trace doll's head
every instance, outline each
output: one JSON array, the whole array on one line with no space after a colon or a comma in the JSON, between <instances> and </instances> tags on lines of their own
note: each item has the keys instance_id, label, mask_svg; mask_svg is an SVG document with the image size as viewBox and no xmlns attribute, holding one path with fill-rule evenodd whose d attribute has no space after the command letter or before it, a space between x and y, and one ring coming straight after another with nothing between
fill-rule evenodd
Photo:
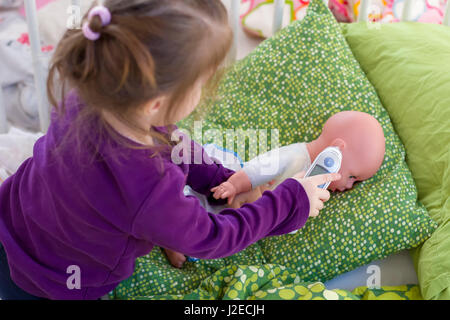
<instances>
[{"instance_id":1,"label":"doll's head","mask_svg":"<svg viewBox=\"0 0 450 320\"><path fill-rule=\"evenodd\" d=\"M308 149L312 160L324 149L329 146L334 146L339 147L343 157L340 171L342 178L339 180L331 183L329 187L330 191L351 189L356 181L363 181L368 179L374 175L378 170L383 162L385 151L385 139L382 127L378 121L372 116L366 113L353 111L345 111L336 114L329 118L325 124L319 138L308 145Z\"/></svg>"}]
</instances>

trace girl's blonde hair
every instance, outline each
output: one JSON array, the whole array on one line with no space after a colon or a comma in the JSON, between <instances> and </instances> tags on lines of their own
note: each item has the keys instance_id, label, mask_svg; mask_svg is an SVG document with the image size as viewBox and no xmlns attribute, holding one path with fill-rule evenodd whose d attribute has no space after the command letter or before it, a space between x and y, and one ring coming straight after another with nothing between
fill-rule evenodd
<instances>
[{"instance_id":1,"label":"girl's blonde hair","mask_svg":"<svg viewBox=\"0 0 450 320\"><path fill-rule=\"evenodd\" d=\"M189 94L191 88L200 77L217 69L224 60L232 42L232 32L229 26L226 9L220 0L106 0L103 4L111 13L112 17L110 25L102 26L100 17L94 15L89 24L90 29L101 34L97 41L88 40L80 29L67 30L57 47L50 66L47 88L50 101L60 115L65 114L64 100L69 88L75 88L85 106L78 116L78 127L82 127L87 118L100 115L103 109L111 112L131 128L137 128L130 120L130 115L154 98L165 94L169 97L164 116L167 123L171 123L180 105ZM145 133L169 143L164 137L152 128L148 128ZM95 128L101 131L108 128L105 121L100 121ZM58 105L57 96L62 103Z\"/></svg>"}]
</instances>

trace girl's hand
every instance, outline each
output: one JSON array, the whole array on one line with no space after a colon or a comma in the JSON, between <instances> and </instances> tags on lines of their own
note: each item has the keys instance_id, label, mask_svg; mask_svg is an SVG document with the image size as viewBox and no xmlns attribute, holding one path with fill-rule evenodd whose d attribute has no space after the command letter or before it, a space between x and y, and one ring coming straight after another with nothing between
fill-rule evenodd
<instances>
[{"instance_id":1,"label":"girl's hand","mask_svg":"<svg viewBox=\"0 0 450 320\"><path fill-rule=\"evenodd\" d=\"M250 191L241 193L237 195L231 203L230 206L231 208L236 209L240 208L243 205L247 203L251 203L257 200L262 196L262 192L265 192L259 187L256 188Z\"/></svg>"},{"instance_id":2,"label":"girl's hand","mask_svg":"<svg viewBox=\"0 0 450 320\"><path fill-rule=\"evenodd\" d=\"M231 183L227 181L224 182L218 186L211 189L211 192L214 192L213 197L216 199L223 199L228 198L228 205L230 205L233 201L237 193L236 187Z\"/></svg>"},{"instance_id":3,"label":"girl's hand","mask_svg":"<svg viewBox=\"0 0 450 320\"><path fill-rule=\"evenodd\" d=\"M341 179L341 175L338 173L319 175L304 178L305 172L301 172L292 177L301 183L308 197L310 204L310 209L309 216L315 217L319 215L319 211L324 208L324 202L328 201L330 197L330 191L317 187L323 184L329 182L335 181Z\"/></svg>"}]
</instances>

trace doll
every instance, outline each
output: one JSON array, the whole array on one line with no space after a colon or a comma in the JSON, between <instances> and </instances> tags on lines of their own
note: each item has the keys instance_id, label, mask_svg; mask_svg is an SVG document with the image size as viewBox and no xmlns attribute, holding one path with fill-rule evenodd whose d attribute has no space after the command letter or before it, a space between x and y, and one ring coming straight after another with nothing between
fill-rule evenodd
<instances>
[{"instance_id":1,"label":"doll","mask_svg":"<svg viewBox=\"0 0 450 320\"><path fill-rule=\"evenodd\" d=\"M367 180L377 172L383 162L385 151L385 137L381 126L375 118L367 113L352 111L345 111L336 114L329 118L323 128L321 135L314 141L307 143L298 143L276 149L261 155L245 164L243 169L231 176L227 181L212 189L214 198L219 199L228 198L228 204L232 206L236 195L243 194L234 206L240 206L246 200L245 193L251 192L248 196L253 200L263 191L273 189L285 179L290 177L299 172L307 170L317 155L327 147L332 146L340 148L343 158L340 172L342 179L332 182L328 188L332 191L344 191L351 188L355 182ZM263 172L264 164L272 164L277 164L277 170Z\"/></svg>"}]
</instances>

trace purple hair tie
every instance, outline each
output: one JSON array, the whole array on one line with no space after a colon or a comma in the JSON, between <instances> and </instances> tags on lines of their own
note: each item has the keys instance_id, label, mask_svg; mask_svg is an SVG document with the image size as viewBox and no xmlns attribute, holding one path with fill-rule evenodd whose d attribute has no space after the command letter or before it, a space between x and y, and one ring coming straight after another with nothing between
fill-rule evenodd
<instances>
[{"instance_id":1,"label":"purple hair tie","mask_svg":"<svg viewBox=\"0 0 450 320\"><path fill-rule=\"evenodd\" d=\"M82 29L84 36L88 39L94 41L98 40L100 38L101 34L93 31L90 29L89 24L92 18L97 15L100 17L103 26L109 25L111 21L111 14L108 8L107 8L103 6L97 6L93 8L89 12L88 16L87 21L83 23Z\"/></svg>"}]
</instances>

